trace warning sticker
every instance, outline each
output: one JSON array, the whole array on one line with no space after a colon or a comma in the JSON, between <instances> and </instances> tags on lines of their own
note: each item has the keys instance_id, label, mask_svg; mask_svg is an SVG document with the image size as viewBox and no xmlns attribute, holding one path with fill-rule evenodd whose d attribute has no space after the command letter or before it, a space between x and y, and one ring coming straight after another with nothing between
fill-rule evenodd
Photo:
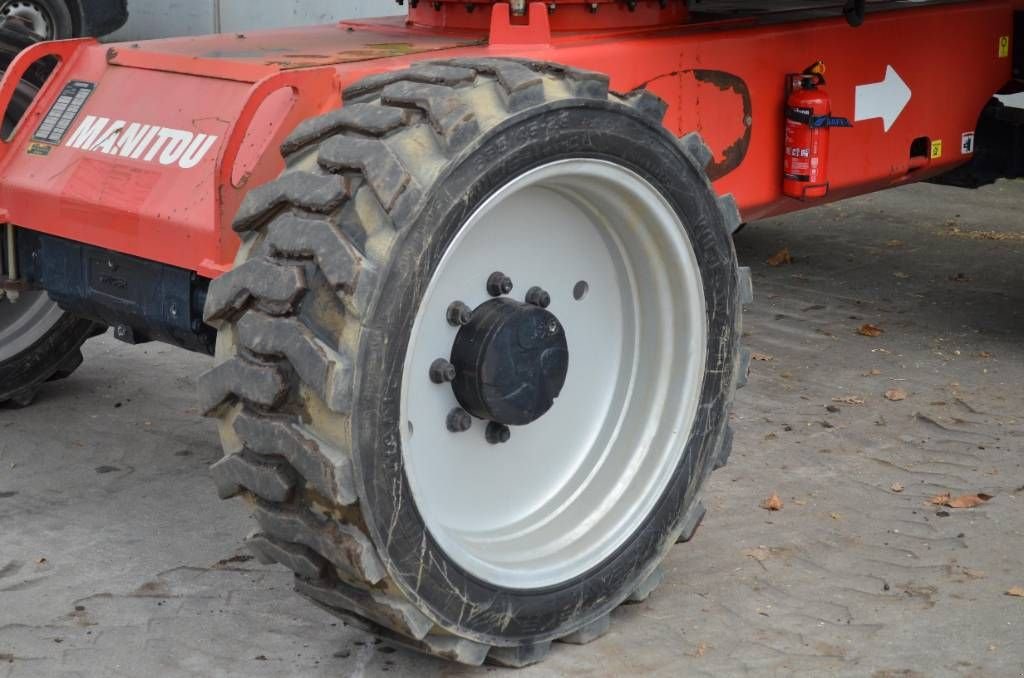
<instances>
[{"instance_id":1,"label":"warning sticker","mask_svg":"<svg viewBox=\"0 0 1024 678\"><path fill-rule=\"evenodd\" d=\"M1009 36L1000 36L998 43L998 58L1007 58L1009 55L1010 40Z\"/></svg>"},{"instance_id":2,"label":"warning sticker","mask_svg":"<svg viewBox=\"0 0 1024 678\"><path fill-rule=\"evenodd\" d=\"M33 137L34 140L55 145L59 145L73 122L96 87L94 83L82 81L72 81L67 84L43 120Z\"/></svg>"},{"instance_id":3,"label":"warning sticker","mask_svg":"<svg viewBox=\"0 0 1024 678\"><path fill-rule=\"evenodd\" d=\"M971 131L972 132L966 132L962 134L962 138L960 150L961 150L961 154L966 155L974 153L975 137L975 132Z\"/></svg>"},{"instance_id":4,"label":"warning sticker","mask_svg":"<svg viewBox=\"0 0 1024 678\"><path fill-rule=\"evenodd\" d=\"M53 147L52 145L38 142L31 142L28 148L27 153L31 155L44 156L48 156Z\"/></svg>"},{"instance_id":5,"label":"warning sticker","mask_svg":"<svg viewBox=\"0 0 1024 678\"><path fill-rule=\"evenodd\" d=\"M938 159L942 157L943 151L943 140L934 140L931 144L931 153L930 155L931 159Z\"/></svg>"}]
</instances>

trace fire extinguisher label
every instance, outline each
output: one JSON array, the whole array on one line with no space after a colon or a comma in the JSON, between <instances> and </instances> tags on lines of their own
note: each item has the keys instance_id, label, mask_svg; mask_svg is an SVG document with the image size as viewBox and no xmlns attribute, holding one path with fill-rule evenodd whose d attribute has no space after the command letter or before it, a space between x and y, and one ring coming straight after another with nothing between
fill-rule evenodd
<instances>
[{"instance_id":1,"label":"fire extinguisher label","mask_svg":"<svg viewBox=\"0 0 1024 678\"><path fill-rule=\"evenodd\" d=\"M785 134L785 160L783 172L786 177L799 181L808 182L817 182L819 178L819 164L816 156L822 140L820 131L808 133L809 127L805 119L802 123L791 118L787 120Z\"/></svg>"}]
</instances>

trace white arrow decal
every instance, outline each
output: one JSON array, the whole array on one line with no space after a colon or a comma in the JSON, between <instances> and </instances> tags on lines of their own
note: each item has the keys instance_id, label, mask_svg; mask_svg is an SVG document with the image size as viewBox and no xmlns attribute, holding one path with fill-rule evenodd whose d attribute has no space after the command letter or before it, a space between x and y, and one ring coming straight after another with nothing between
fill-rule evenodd
<instances>
[{"instance_id":1,"label":"white arrow decal","mask_svg":"<svg viewBox=\"0 0 1024 678\"><path fill-rule=\"evenodd\" d=\"M886 74L883 82L857 86L855 100L855 120L860 121L878 118L883 119L884 129L887 133L905 108L912 96L911 90L892 66L887 66Z\"/></svg>"}]
</instances>

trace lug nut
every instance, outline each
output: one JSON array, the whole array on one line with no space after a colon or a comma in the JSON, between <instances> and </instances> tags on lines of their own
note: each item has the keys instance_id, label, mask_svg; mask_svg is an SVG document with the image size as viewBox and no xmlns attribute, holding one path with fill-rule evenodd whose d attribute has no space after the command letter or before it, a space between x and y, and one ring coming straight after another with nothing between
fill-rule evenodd
<instances>
[{"instance_id":1,"label":"lug nut","mask_svg":"<svg viewBox=\"0 0 1024 678\"><path fill-rule=\"evenodd\" d=\"M466 325L471 321L472 315L472 309L467 305L460 301L455 301L450 304L447 310L446 317L449 324L456 327Z\"/></svg>"},{"instance_id":2,"label":"lug nut","mask_svg":"<svg viewBox=\"0 0 1024 678\"><path fill-rule=\"evenodd\" d=\"M548 293L540 287L534 286L529 289L525 298L526 303L544 308L547 308L551 302L550 294Z\"/></svg>"},{"instance_id":3,"label":"lug nut","mask_svg":"<svg viewBox=\"0 0 1024 678\"><path fill-rule=\"evenodd\" d=\"M461 408L455 408L447 414L446 425L448 431L455 433L459 433L467 431L472 427L472 416L465 410Z\"/></svg>"},{"instance_id":4,"label":"lug nut","mask_svg":"<svg viewBox=\"0 0 1024 678\"><path fill-rule=\"evenodd\" d=\"M488 422L485 433L486 440L491 444L501 444L509 441L511 433L508 426L495 422Z\"/></svg>"},{"instance_id":5,"label":"lug nut","mask_svg":"<svg viewBox=\"0 0 1024 678\"><path fill-rule=\"evenodd\" d=\"M432 382L436 384L440 384L453 381L456 376L456 368L448 361L444 359L437 359L431 365L429 371L429 375Z\"/></svg>"},{"instance_id":6,"label":"lug nut","mask_svg":"<svg viewBox=\"0 0 1024 678\"><path fill-rule=\"evenodd\" d=\"M492 297L496 297L508 294L513 290L513 283L511 279L502 272L494 272L488 278L486 286L487 291Z\"/></svg>"}]
</instances>

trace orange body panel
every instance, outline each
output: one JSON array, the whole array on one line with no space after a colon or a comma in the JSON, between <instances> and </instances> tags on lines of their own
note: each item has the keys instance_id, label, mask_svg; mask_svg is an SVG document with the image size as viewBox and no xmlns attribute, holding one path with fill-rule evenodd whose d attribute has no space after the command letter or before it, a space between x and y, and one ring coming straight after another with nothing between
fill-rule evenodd
<instances>
[{"instance_id":1,"label":"orange body panel","mask_svg":"<svg viewBox=\"0 0 1024 678\"><path fill-rule=\"evenodd\" d=\"M230 268L238 243L229 222L247 190L276 176L283 166L276 146L302 120L340 105L340 90L363 77L423 60L463 56L511 56L554 62L607 73L616 92L646 87L669 103L666 125L676 134L701 131L716 155L710 169L718 191L734 193L746 221L808 206L782 194L783 115L787 76L821 60L826 64L833 114L855 120L853 129L832 129L828 199L839 199L933 176L970 159L961 150L962 136L972 132L983 105L1011 79L1011 60L1005 48L1013 33L1013 10L1022 4L1011 0L987 0L946 5L930 5L871 14L863 27L852 29L840 18L775 23L743 20L595 31L552 31L543 4L533 5L529 19L509 21L507 5L496 5L491 32L426 28L391 19L261 33L186 38L106 46L87 40L41 44L20 55L0 86L0 106L9 100L20 71L43 55L56 54L61 63L9 140L0 143L0 208L6 221L28 228L184 268L212 278ZM60 144L33 140L52 106L72 80L96 85ZM896 118L856 116L886 105L892 70L911 92ZM139 137L151 128L164 146L132 157L123 146L128 130ZM920 137L943 144L924 161L911 158L911 143ZM86 143L73 137L87 118L96 126L96 136ZM212 138L207 152L192 166L205 141Z\"/></svg>"}]
</instances>

